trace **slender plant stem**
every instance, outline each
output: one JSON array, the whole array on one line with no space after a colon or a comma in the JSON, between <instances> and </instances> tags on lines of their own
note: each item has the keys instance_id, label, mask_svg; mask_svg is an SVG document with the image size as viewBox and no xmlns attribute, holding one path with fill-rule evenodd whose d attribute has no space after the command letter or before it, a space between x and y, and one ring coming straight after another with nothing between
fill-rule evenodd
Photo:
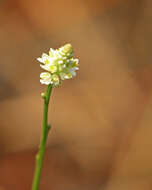
<instances>
[{"instance_id":1,"label":"slender plant stem","mask_svg":"<svg viewBox=\"0 0 152 190\"><path fill-rule=\"evenodd\" d=\"M49 131L51 126L48 123L48 109L50 97L52 89L52 85L48 85L45 93L43 97L44 101L43 119L42 126L42 132L41 139L40 143L39 150L36 156L36 165L34 175L32 187L32 190L39 190L40 179L42 167L44 155L45 149L46 144Z\"/></svg>"}]
</instances>

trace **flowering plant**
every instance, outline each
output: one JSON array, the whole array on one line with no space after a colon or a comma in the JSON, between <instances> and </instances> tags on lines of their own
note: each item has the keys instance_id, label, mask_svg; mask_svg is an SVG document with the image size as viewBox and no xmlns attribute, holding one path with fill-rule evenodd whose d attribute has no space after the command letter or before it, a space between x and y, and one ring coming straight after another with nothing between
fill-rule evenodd
<instances>
[{"instance_id":1,"label":"flowering plant","mask_svg":"<svg viewBox=\"0 0 152 190\"><path fill-rule=\"evenodd\" d=\"M39 190L40 179L45 148L46 143L48 134L51 127L51 126L48 122L48 109L50 97L53 87L56 87L61 85L62 81L66 79L70 79L77 75L75 71L79 69L78 60L73 58L74 55L73 50L71 44L66 44L60 48L55 50L51 48L48 55L44 53L43 52L42 57L41 57L37 59L41 64L40 63L40 67L47 71L40 74L40 82L43 84L47 85L46 92L41 94L41 95L44 100L43 120L42 125L42 133L39 150L36 156L36 164L33 181L32 188L32 190Z\"/></svg>"}]
</instances>

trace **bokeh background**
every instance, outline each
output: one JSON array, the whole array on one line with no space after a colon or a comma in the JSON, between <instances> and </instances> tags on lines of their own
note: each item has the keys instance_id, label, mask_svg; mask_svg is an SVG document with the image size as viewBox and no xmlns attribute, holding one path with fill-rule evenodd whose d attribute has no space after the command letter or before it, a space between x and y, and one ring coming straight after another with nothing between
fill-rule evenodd
<instances>
[{"instance_id":1,"label":"bokeh background","mask_svg":"<svg viewBox=\"0 0 152 190\"><path fill-rule=\"evenodd\" d=\"M39 82L40 67L36 59L43 52L48 52L50 47L57 48L66 43L72 43L76 55L80 60L80 70L76 78L64 82L61 88L54 89L50 104L49 117L52 127L49 137L41 183L41 189L48 190L152 190L152 184L152 68L151 50L152 46L152 25L151 21L152 15L152 0L54 0L32 0L0 0L0 151L0 190L29 190L32 180L35 154L39 143L41 128L43 102L39 94L46 89Z\"/></svg>"}]
</instances>

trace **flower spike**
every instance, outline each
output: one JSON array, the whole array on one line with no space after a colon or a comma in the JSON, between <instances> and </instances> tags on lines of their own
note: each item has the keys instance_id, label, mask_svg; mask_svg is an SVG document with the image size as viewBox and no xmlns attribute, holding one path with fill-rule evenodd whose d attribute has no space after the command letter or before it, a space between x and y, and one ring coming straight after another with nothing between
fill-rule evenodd
<instances>
[{"instance_id":1,"label":"flower spike","mask_svg":"<svg viewBox=\"0 0 152 190\"><path fill-rule=\"evenodd\" d=\"M67 44L55 50L51 48L48 55L44 53L41 55L43 56L37 59L41 64L40 63L40 67L43 69L48 72L42 72L40 75L40 82L43 84L47 85L52 84L52 86L58 86L61 84L62 80L74 78L72 77L76 76L76 70L80 69L78 64L79 60L73 58L74 54L73 52L72 45L71 44Z\"/></svg>"}]
</instances>

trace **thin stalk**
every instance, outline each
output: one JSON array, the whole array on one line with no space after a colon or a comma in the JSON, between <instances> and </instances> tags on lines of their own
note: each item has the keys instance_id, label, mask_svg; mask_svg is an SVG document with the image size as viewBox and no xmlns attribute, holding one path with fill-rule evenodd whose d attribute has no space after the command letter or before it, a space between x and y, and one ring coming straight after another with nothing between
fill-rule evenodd
<instances>
[{"instance_id":1,"label":"thin stalk","mask_svg":"<svg viewBox=\"0 0 152 190\"><path fill-rule=\"evenodd\" d=\"M34 175L32 187L32 190L39 190L39 186L40 182L41 173L43 161L45 149L46 144L49 131L51 126L48 123L48 109L50 97L52 90L52 85L48 85L45 93L43 97L44 101L43 119L42 126L42 132L41 139L40 143L39 150L36 156L36 165Z\"/></svg>"}]
</instances>

